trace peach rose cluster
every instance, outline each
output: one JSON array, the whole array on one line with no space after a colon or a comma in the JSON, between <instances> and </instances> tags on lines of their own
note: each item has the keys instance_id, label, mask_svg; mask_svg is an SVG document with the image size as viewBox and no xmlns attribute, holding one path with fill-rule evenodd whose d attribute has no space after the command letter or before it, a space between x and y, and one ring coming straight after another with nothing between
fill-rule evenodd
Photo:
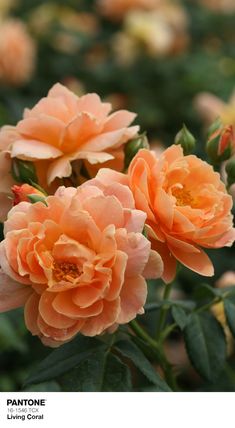
<instances>
[{"instance_id":1,"label":"peach rose cluster","mask_svg":"<svg viewBox=\"0 0 235 428\"><path fill-rule=\"evenodd\" d=\"M44 344L51 346L58 346L71 339L79 332L88 336L95 336L107 331L113 331L121 324L127 323L143 312L147 294L146 278L156 278L161 276L163 269L162 259L158 253L150 249L150 243L142 233L146 217L145 213L136 209L131 191L125 184L114 182L107 182L105 171L101 170L98 177L76 188L59 187L54 196L47 196L44 202L31 203L22 202L12 208L5 223L4 232L5 238L0 245L1 276L0 293L0 311L6 311L23 305L26 325L33 335L39 336Z\"/></svg>"}]
</instances>

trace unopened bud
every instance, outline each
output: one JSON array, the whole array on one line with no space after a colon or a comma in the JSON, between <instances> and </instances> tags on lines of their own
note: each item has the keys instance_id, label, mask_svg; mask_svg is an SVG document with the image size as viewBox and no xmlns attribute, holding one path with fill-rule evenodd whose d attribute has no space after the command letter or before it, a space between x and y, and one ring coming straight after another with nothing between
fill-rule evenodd
<instances>
[{"instance_id":1,"label":"unopened bud","mask_svg":"<svg viewBox=\"0 0 235 428\"><path fill-rule=\"evenodd\" d=\"M194 137L190 132L184 124L182 128L179 132L178 132L175 138L175 142L173 142L177 145L181 145L183 149L184 153L184 155L188 155L191 154L195 147L195 145L196 141Z\"/></svg>"},{"instance_id":2,"label":"unopened bud","mask_svg":"<svg viewBox=\"0 0 235 428\"><path fill-rule=\"evenodd\" d=\"M26 184L20 185L14 185L11 190L12 190L14 196L13 201L13 205L17 205L19 203L23 201L35 203L35 202L42 201L42 203L45 199L45 194L40 191L32 186L29 186L31 185L24 183Z\"/></svg>"},{"instance_id":3,"label":"unopened bud","mask_svg":"<svg viewBox=\"0 0 235 428\"><path fill-rule=\"evenodd\" d=\"M20 159L14 158L12 159L12 163L11 172L14 179L14 180L20 183L27 183L31 184L32 182L37 183L38 181L35 167L33 163L28 161L24 161Z\"/></svg>"},{"instance_id":4,"label":"unopened bud","mask_svg":"<svg viewBox=\"0 0 235 428\"><path fill-rule=\"evenodd\" d=\"M148 140L145 134L141 134L136 137L128 142L125 146L124 151L125 155L125 159L124 166L125 170L128 168L131 161L140 149L146 148L144 149L149 149L149 145Z\"/></svg>"},{"instance_id":5,"label":"unopened bud","mask_svg":"<svg viewBox=\"0 0 235 428\"><path fill-rule=\"evenodd\" d=\"M233 157L226 163L226 167L225 167L227 175L227 181L228 187L232 186L235 182L235 158Z\"/></svg>"},{"instance_id":6,"label":"unopened bud","mask_svg":"<svg viewBox=\"0 0 235 428\"><path fill-rule=\"evenodd\" d=\"M232 125L228 125L224 126L220 120L221 119L217 119L211 127L208 134L208 140L206 146L206 150L209 157L214 164L218 164L230 158L233 152L235 145L235 139L234 130Z\"/></svg>"}]
</instances>

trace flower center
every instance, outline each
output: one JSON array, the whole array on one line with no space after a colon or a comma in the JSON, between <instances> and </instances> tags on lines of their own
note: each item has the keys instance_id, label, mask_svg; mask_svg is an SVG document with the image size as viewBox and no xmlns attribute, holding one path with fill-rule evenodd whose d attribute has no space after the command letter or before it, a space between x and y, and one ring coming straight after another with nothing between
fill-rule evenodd
<instances>
[{"instance_id":1,"label":"flower center","mask_svg":"<svg viewBox=\"0 0 235 428\"><path fill-rule=\"evenodd\" d=\"M54 261L53 264L53 274L55 281L59 281L63 280L68 282L72 282L79 277L81 273L81 269L76 265L78 264L67 262L60 262Z\"/></svg>"},{"instance_id":2,"label":"flower center","mask_svg":"<svg viewBox=\"0 0 235 428\"><path fill-rule=\"evenodd\" d=\"M191 195L189 191L188 191L183 188L176 188L172 193L173 195L176 199L176 205L179 206L185 206L187 205L192 206L194 202L194 200Z\"/></svg>"}]
</instances>

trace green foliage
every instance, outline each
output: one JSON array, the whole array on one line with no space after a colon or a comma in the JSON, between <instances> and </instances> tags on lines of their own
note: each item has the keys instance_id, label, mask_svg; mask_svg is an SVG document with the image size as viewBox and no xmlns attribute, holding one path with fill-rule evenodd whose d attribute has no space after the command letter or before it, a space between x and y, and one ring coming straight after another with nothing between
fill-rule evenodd
<instances>
[{"instance_id":1,"label":"green foliage","mask_svg":"<svg viewBox=\"0 0 235 428\"><path fill-rule=\"evenodd\" d=\"M7 314L0 314L0 349L5 351L9 349L13 349L22 353L26 352L28 350L26 345L22 337L21 336L19 331L14 324Z\"/></svg>"},{"instance_id":2,"label":"green foliage","mask_svg":"<svg viewBox=\"0 0 235 428\"><path fill-rule=\"evenodd\" d=\"M119 353L120 353L125 357L131 360L134 364L146 377L149 381L155 385L155 391L162 392L170 391L169 387L158 374L153 368L149 362L144 355L136 345L130 341L126 341L122 340L122 341L117 342L115 346Z\"/></svg>"},{"instance_id":3,"label":"green foliage","mask_svg":"<svg viewBox=\"0 0 235 428\"><path fill-rule=\"evenodd\" d=\"M44 360L38 365L32 373L26 380L25 384L33 384L55 379L77 365L82 361L86 359L91 355L95 355L97 351L102 349L104 351L108 348L104 343L99 340L85 337L81 336L77 336L73 341L60 347L54 351Z\"/></svg>"},{"instance_id":4,"label":"green foliage","mask_svg":"<svg viewBox=\"0 0 235 428\"><path fill-rule=\"evenodd\" d=\"M176 323L180 328L182 331L185 328L189 321L189 315L187 315L185 311L182 307L178 306L174 305L176 306L172 306L172 314L173 318Z\"/></svg>"},{"instance_id":5,"label":"green foliage","mask_svg":"<svg viewBox=\"0 0 235 428\"><path fill-rule=\"evenodd\" d=\"M226 344L223 329L216 319L209 313L193 313L184 331L184 338L188 355L194 367L202 377L210 381L215 381L222 370L224 366L226 357Z\"/></svg>"},{"instance_id":6,"label":"green foliage","mask_svg":"<svg viewBox=\"0 0 235 428\"><path fill-rule=\"evenodd\" d=\"M117 356L108 351L108 352L99 351L92 354L86 359L81 362L76 368L59 379L59 383L64 391L83 392L120 392L131 391L132 386L131 383L131 375L128 366L121 361Z\"/></svg>"}]
</instances>

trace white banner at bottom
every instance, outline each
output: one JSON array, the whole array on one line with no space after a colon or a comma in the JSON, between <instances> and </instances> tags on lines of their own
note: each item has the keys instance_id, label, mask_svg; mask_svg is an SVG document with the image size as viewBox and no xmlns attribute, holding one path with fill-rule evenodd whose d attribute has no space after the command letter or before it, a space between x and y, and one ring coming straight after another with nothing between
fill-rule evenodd
<instances>
[{"instance_id":1,"label":"white banner at bottom","mask_svg":"<svg viewBox=\"0 0 235 428\"><path fill-rule=\"evenodd\" d=\"M76 428L133 428L151 428L157 426L180 428L195 428L209 426L216 428L224 426L235 427L234 416L234 407L235 393L229 393L61 393L26 392L22 393L0 393L0 428L29 427L66 428L71 425Z\"/></svg>"}]
</instances>

